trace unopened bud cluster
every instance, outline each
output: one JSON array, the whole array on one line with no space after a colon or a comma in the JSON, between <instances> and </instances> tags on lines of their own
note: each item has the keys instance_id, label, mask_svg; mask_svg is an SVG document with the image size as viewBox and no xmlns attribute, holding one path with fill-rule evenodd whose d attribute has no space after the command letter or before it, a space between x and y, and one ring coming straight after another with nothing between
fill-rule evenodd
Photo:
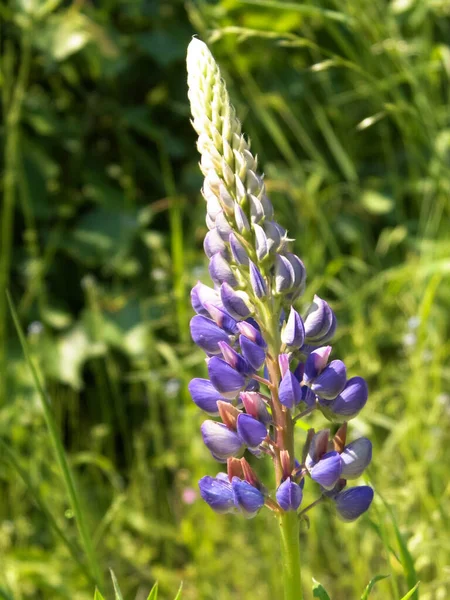
<instances>
[{"instance_id":1,"label":"unopened bud cluster","mask_svg":"<svg viewBox=\"0 0 450 600\"><path fill-rule=\"evenodd\" d=\"M202 171L205 177L202 193L206 201L208 232L204 241L213 288L198 282L191 292L192 306L197 314L190 320L193 341L207 354L208 379L194 378L189 387L193 401L213 418L204 421L201 430L204 443L217 461L227 463L227 473L202 478L199 483L202 498L218 513L239 512L252 518L264 505L274 511L298 511L301 505L306 477L319 485L320 498L332 500L341 519L352 521L369 508L374 492L369 486L346 487L348 481L359 477L371 461L372 447L368 439L362 438L346 443L347 421L356 416L366 403L368 396L367 384L361 377L348 377L344 363L337 359L329 360L333 348L328 344L336 331L336 318L328 303L316 296L303 318L292 304L304 293L306 278L305 265L292 251L286 230L274 220L274 212L249 144L243 135L216 62L203 42L193 39L189 46L187 59L189 92L194 127L197 132ZM331 422L344 423L332 438L329 429L308 432L301 458L297 459L294 450L294 428L296 419L317 409ZM277 489L272 493L262 484L243 455L247 451L257 457L270 456L275 466Z\"/></svg>"}]
</instances>

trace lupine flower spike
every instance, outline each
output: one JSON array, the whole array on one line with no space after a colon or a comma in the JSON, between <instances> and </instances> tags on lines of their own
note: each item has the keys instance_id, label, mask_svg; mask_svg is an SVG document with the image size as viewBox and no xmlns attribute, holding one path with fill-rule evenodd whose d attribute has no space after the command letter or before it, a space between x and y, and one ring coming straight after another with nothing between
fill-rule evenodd
<instances>
[{"instance_id":1,"label":"lupine flower spike","mask_svg":"<svg viewBox=\"0 0 450 600\"><path fill-rule=\"evenodd\" d=\"M329 344L336 330L336 318L328 303L316 295L303 317L293 304L305 291L306 272L303 262L293 252L287 231L275 221L273 208L249 141L245 138L217 64L206 45L194 38L188 48L187 62L189 94L193 126L198 135L197 147L201 156L200 167L205 178L202 192L206 202L206 224L209 230L204 242L213 288L198 282L190 294L195 315L190 322L193 341L206 353L209 379L193 378L189 387L193 401L211 417L202 424L201 433L206 446L216 460L227 464L227 473L203 477L199 483L202 498L218 513L240 513L249 518L254 517L264 505L279 517L282 530L282 547L286 564L287 589L296 590L286 598L301 598L298 544L298 521L309 507L302 507L304 483L309 478L317 489L318 499L330 502L339 518L352 522L370 507L374 491L366 485L347 488L347 481L359 478L371 460L372 446L366 437L346 442L347 425L341 426L333 439L329 429L309 431L301 457L294 454L294 422L317 409L331 422L346 422L356 416L366 403L368 395L367 385L360 376L349 377L344 363L338 359L329 360L333 350ZM260 482L244 456L247 452L257 457L270 457L275 469L276 489L270 491Z\"/></svg>"}]
</instances>

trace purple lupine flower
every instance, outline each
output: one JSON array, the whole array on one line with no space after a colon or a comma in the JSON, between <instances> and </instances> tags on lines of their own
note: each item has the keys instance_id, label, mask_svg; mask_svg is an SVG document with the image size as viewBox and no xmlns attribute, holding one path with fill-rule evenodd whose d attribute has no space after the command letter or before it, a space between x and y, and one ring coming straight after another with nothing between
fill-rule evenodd
<instances>
[{"instance_id":1,"label":"purple lupine flower","mask_svg":"<svg viewBox=\"0 0 450 600\"><path fill-rule=\"evenodd\" d=\"M229 342L229 335L212 320L200 315L195 315L190 322L190 329L193 342L209 354L220 354L219 342Z\"/></svg>"},{"instance_id":2,"label":"purple lupine flower","mask_svg":"<svg viewBox=\"0 0 450 600\"><path fill-rule=\"evenodd\" d=\"M302 502L303 494L302 488L289 477L281 483L276 492L276 499L281 508L286 511L292 510L296 511Z\"/></svg>"},{"instance_id":3,"label":"purple lupine flower","mask_svg":"<svg viewBox=\"0 0 450 600\"><path fill-rule=\"evenodd\" d=\"M340 478L342 471L342 462L339 453L334 451L325 454L308 470L312 479L318 483L324 488L328 490L332 489Z\"/></svg>"},{"instance_id":4,"label":"purple lupine flower","mask_svg":"<svg viewBox=\"0 0 450 600\"><path fill-rule=\"evenodd\" d=\"M350 522L355 520L365 512L368 510L373 500L374 492L372 488L368 486L357 486L345 490L338 493L334 500L337 512L341 519L347 522Z\"/></svg>"},{"instance_id":5,"label":"purple lupine flower","mask_svg":"<svg viewBox=\"0 0 450 600\"><path fill-rule=\"evenodd\" d=\"M260 369L264 363L266 355L264 349L259 345L242 334L239 338L239 344L243 355L246 360L252 367L256 372Z\"/></svg>"},{"instance_id":6,"label":"purple lupine flower","mask_svg":"<svg viewBox=\"0 0 450 600\"><path fill-rule=\"evenodd\" d=\"M344 389L346 382L346 368L344 363L340 360L332 360L329 364L312 383L311 386L312 391L321 398L326 399L334 399Z\"/></svg>"},{"instance_id":7,"label":"purple lupine flower","mask_svg":"<svg viewBox=\"0 0 450 600\"><path fill-rule=\"evenodd\" d=\"M251 151L248 139L244 136L215 61L203 43L194 38L189 47L188 60L189 95L192 111L192 123L199 135L197 147L202 155L200 165L205 178L202 192L206 202L206 223L209 230L203 243L215 289L198 282L191 293L192 306L197 314L191 321L192 338L206 352L209 379L194 378L189 385L193 401L212 416L219 416L222 422L206 420L201 428L205 445L219 462L227 461L227 475L220 473L215 478L205 477L200 481L201 495L216 512L237 512L253 517L265 503L274 512L298 510L306 475L320 484L322 497L334 502L338 513L343 520L353 520L369 507L374 493L367 485L345 490L347 480L360 476L371 460L372 448L369 440L362 437L346 445L347 423L367 402L367 385L361 377L348 378L344 362L335 359L328 363L332 346L325 346L335 333L336 317L326 301L316 295L303 320L293 306L293 301L304 292L307 273L302 260L292 252L291 242L285 229L275 221L273 207L267 195L263 176L258 171L258 161ZM300 464L291 454L294 447L295 420L306 417L317 408L331 421L345 421L330 441L330 430L308 430ZM264 453L273 457L277 478L276 502L270 496L248 463L241 456L246 450L259 457Z\"/></svg>"},{"instance_id":8,"label":"purple lupine flower","mask_svg":"<svg viewBox=\"0 0 450 600\"><path fill-rule=\"evenodd\" d=\"M221 358L214 356L208 362L208 373L211 381L216 390L222 394L226 399L234 399L245 386L246 382L244 377L229 365L226 361Z\"/></svg>"},{"instance_id":9,"label":"purple lupine flower","mask_svg":"<svg viewBox=\"0 0 450 600\"><path fill-rule=\"evenodd\" d=\"M354 377L348 380L343 390L327 407L327 411L334 416L343 420L349 420L355 417L366 404L368 397L368 391L367 384L363 378L359 377Z\"/></svg>"},{"instance_id":10,"label":"purple lupine flower","mask_svg":"<svg viewBox=\"0 0 450 600\"><path fill-rule=\"evenodd\" d=\"M302 399L302 393L300 385L292 372L288 370L282 379L278 391L280 403L292 410Z\"/></svg>"},{"instance_id":11,"label":"purple lupine flower","mask_svg":"<svg viewBox=\"0 0 450 600\"><path fill-rule=\"evenodd\" d=\"M209 380L200 378L193 378L188 386L189 391L194 402L200 408L212 416L217 416L219 413L217 405L217 401L225 401L226 399L217 391Z\"/></svg>"},{"instance_id":12,"label":"purple lupine flower","mask_svg":"<svg viewBox=\"0 0 450 600\"><path fill-rule=\"evenodd\" d=\"M252 518L257 514L264 504L264 496L261 491L254 487L246 481L241 480L237 477L233 477L231 485L234 493L234 502L236 507L243 513L246 518Z\"/></svg>"},{"instance_id":13,"label":"purple lupine flower","mask_svg":"<svg viewBox=\"0 0 450 600\"><path fill-rule=\"evenodd\" d=\"M221 462L225 462L228 457L235 456L241 453L244 448L242 441L238 434L230 429L222 423L210 420L205 420L201 427L201 431L204 443L210 451L214 458Z\"/></svg>"},{"instance_id":14,"label":"purple lupine flower","mask_svg":"<svg viewBox=\"0 0 450 600\"><path fill-rule=\"evenodd\" d=\"M372 444L367 438L361 437L348 444L340 455L342 462L342 477L346 479L355 479L359 477L370 463L372 456Z\"/></svg>"},{"instance_id":15,"label":"purple lupine flower","mask_svg":"<svg viewBox=\"0 0 450 600\"><path fill-rule=\"evenodd\" d=\"M244 444L251 448L256 448L263 442L267 435L266 426L261 422L249 414L240 414L237 419L237 432Z\"/></svg>"},{"instance_id":16,"label":"purple lupine flower","mask_svg":"<svg viewBox=\"0 0 450 600\"><path fill-rule=\"evenodd\" d=\"M198 483L201 496L214 511L220 514L232 512L236 510L234 499L234 493L230 483L221 479L208 476L203 476Z\"/></svg>"},{"instance_id":17,"label":"purple lupine flower","mask_svg":"<svg viewBox=\"0 0 450 600\"><path fill-rule=\"evenodd\" d=\"M304 380L306 384L312 381L320 374L325 367L328 361L329 356L331 352L332 348L331 346L325 346L316 349L311 352L308 356L306 362L304 366Z\"/></svg>"}]
</instances>

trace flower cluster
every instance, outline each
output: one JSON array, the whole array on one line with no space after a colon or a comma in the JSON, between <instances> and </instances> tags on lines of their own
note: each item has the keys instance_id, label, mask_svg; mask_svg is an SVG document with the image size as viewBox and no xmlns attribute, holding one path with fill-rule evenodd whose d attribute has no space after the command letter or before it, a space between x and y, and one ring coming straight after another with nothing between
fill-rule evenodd
<instances>
[{"instance_id":1,"label":"flower cluster","mask_svg":"<svg viewBox=\"0 0 450 600\"><path fill-rule=\"evenodd\" d=\"M327 302L316 296L303 318L293 305L305 290L306 274L303 262L291 250L291 242L285 229L274 220L274 212L248 141L243 135L215 60L203 42L193 39L189 46L187 59L189 96L205 182L202 191L206 201L208 230L203 247L209 260L209 271L214 287L198 282L190 293L195 315L190 322L193 341L207 354L208 379L194 378L188 386L193 402L212 417L200 427L204 443L216 460L227 464L227 473L203 477L199 483L202 498L218 513L239 512L252 518L264 505L275 511L297 511L302 503L304 482L309 477L319 485L320 500L329 499L342 519L351 522L369 508L374 492L369 486L346 487L348 481L359 477L371 460L372 446L368 439L360 438L346 444L347 422L359 413L368 399L367 385L361 377L348 378L345 364L339 359L329 360L333 348L328 344L336 331L336 317ZM319 409L329 421L344 423L331 438L330 429L309 430L300 461L296 458L294 446L295 421ZM271 496L243 456L246 450L257 457L270 456L274 462L277 488Z\"/></svg>"}]
</instances>

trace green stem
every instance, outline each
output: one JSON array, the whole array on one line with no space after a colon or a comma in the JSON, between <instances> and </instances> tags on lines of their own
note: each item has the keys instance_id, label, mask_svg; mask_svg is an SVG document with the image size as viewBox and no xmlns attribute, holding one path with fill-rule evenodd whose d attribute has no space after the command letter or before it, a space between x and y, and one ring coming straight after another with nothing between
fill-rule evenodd
<instances>
[{"instance_id":1,"label":"green stem","mask_svg":"<svg viewBox=\"0 0 450 600\"><path fill-rule=\"evenodd\" d=\"M284 600L303 600L303 595L301 581L300 556L299 525L299 520L295 511L289 511L287 512L281 512L279 516L280 531L281 537L281 553L283 569Z\"/></svg>"},{"instance_id":2,"label":"green stem","mask_svg":"<svg viewBox=\"0 0 450 600\"><path fill-rule=\"evenodd\" d=\"M20 341L26 361L30 370L37 391L40 398L46 423L54 449L57 461L61 470L69 499L75 518L81 540L93 578L100 589L103 589L103 582L102 573L94 550L92 541L85 518L73 475L60 437L51 406L51 402L41 382L36 367L32 361L27 342L18 318L17 312L10 296L7 291L7 298L13 319Z\"/></svg>"}]
</instances>

